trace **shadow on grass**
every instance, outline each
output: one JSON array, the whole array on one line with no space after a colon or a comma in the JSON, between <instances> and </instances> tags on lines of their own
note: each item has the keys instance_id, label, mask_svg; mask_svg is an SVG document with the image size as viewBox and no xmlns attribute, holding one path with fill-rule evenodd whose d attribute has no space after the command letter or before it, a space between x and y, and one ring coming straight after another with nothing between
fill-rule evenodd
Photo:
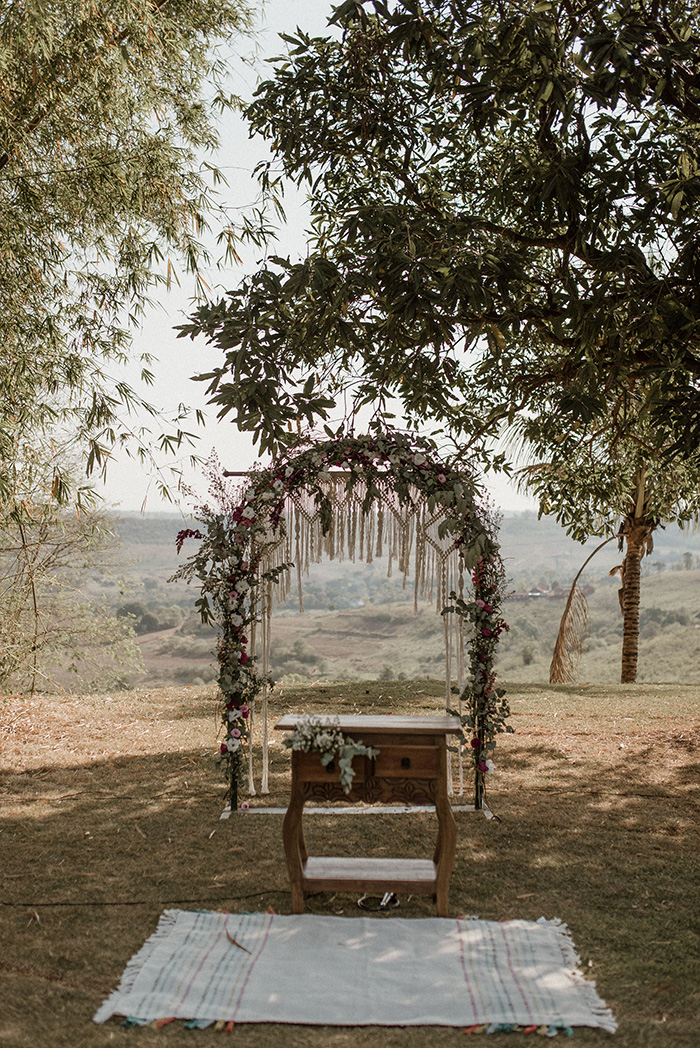
<instances>
[{"instance_id":1,"label":"shadow on grass","mask_svg":"<svg viewBox=\"0 0 700 1048\"><path fill-rule=\"evenodd\" d=\"M290 912L280 817L241 813L221 823L225 786L213 761L199 749L115 758L66 767L50 766L0 777L5 813L2 821L3 879L0 916L13 985L13 1048L32 1045L35 1026L21 1017L37 1016L47 1045L101 1045L126 1033L116 1028L92 1028L89 1019L132 955L154 929L159 913L169 905L196 908ZM676 746L671 735L659 735L657 742L629 751L612 742L597 758L598 738L567 751L559 738L525 746L517 736L506 744L488 801L502 821L487 821L481 814L457 813L458 849L451 887L451 912L493 919L557 917L569 924L584 964L621 1023L617 1046L695 1045L698 992L691 959L698 956L697 912L700 908L697 746L693 737ZM311 853L430 856L435 838L435 817L418 813L399 816L314 816L305 823ZM288 1045L354 1045L357 1031L289 1030ZM307 900L310 912L357 916L355 896L318 894ZM377 1045L425 1045L426 1031L381 1031ZM401 898L400 917L433 916L431 900ZM273 765L274 798L287 796L286 762L278 754ZM280 1040L252 1027L236 1033L245 1046L276 1044ZM430 1045L460 1044L459 1030L430 1031ZM576 1031L577 1044L600 1045L608 1038L598 1031ZM174 1030L158 1034L172 1045L199 1035ZM155 1043L149 1030L131 1033L140 1045ZM489 1048L511 1042L497 1035L489 1038ZM330 687L328 701L339 702Z\"/></svg>"}]
</instances>

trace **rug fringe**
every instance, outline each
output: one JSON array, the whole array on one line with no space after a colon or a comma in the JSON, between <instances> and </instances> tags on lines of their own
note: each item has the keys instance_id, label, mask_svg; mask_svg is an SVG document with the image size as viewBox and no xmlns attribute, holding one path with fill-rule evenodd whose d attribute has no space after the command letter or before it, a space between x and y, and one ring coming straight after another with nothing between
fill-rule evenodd
<instances>
[{"instance_id":1,"label":"rug fringe","mask_svg":"<svg viewBox=\"0 0 700 1048\"><path fill-rule=\"evenodd\" d=\"M118 987L102 1005L94 1016L94 1022L99 1023L105 1022L113 1014L112 1001L117 999L120 994L128 991L132 988L139 973L156 948L159 940L165 939L176 924L177 916L181 911L174 909L164 911L160 918L155 932L151 935L140 949L129 961L123 973ZM143 1025L136 1019L129 1018L130 1025Z\"/></svg>"},{"instance_id":2,"label":"rug fringe","mask_svg":"<svg viewBox=\"0 0 700 1048\"><path fill-rule=\"evenodd\" d=\"M536 923L551 925L556 931L562 957L572 979L580 990L589 1008L600 1022L598 1027L610 1033L615 1033L618 1027L611 1010L606 1006L597 992L595 980L586 979L580 969L581 959L574 946L572 937L568 926L558 918L548 919L540 916ZM561 1029L569 1030L566 1026L562 1024Z\"/></svg>"},{"instance_id":3,"label":"rug fringe","mask_svg":"<svg viewBox=\"0 0 700 1048\"><path fill-rule=\"evenodd\" d=\"M473 1034L520 1033L526 1035L535 1034L552 1038L561 1032L570 1037L574 1034L573 1028L565 1025L528 1025L505 1023L493 1023L489 1024L479 1024L468 1027L462 1030L462 1034Z\"/></svg>"}]
</instances>

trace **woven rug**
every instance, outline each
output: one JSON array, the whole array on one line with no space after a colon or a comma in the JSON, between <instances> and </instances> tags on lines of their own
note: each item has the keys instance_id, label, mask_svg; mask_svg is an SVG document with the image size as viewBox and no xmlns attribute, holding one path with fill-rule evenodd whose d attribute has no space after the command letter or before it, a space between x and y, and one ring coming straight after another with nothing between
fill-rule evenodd
<instances>
[{"instance_id":1,"label":"woven rug","mask_svg":"<svg viewBox=\"0 0 700 1048\"><path fill-rule=\"evenodd\" d=\"M474 919L345 918L308 915L232 914L167 910L156 931L127 965L120 987L94 1015L97 1023L119 1014L138 1024L174 1019L190 1020L190 1025L263 1022L336 1025L422 1025L568 1028L587 1025L614 1033L617 1024L590 982L577 971L578 960L566 927L556 920L491 922Z\"/></svg>"}]
</instances>

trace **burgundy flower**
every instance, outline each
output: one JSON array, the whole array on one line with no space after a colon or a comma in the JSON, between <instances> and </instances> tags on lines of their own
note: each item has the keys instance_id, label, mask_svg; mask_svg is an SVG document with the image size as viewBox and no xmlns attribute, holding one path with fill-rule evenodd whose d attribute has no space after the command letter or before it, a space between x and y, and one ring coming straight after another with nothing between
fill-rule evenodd
<instances>
[{"instance_id":1,"label":"burgundy flower","mask_svg":"<svg viewBox=\"0 0 700 1048\"><path fill-rule=\"evenodd\" d=\"M187 538L193 538L202 539L203 536L199 530L187 529L183 529L176 535L176 547L178 554L181 550L184 542Z\"/></svg>"},{"instance_id":2,"label":"burgundy flower","mask_svg":"<svg viewBox=\"0 0 700 1048\"><path fill-rule=\"evenodd\" d=\"M248 655L245 651L241 653L241 655L239 661L241 665L245 665L248 661Z\"/></svg>"},{"instance_id":3,"label":"burgundy flower","mask_svg":"<svg viewBox=\"0 0 700 1048\"><path fill-rule=\"evenodd\" d=\"M487 628L482 628L481 632L482 636L487 637L489 637L493 635L493 631L491 629Z\"/></svg>"},{"instance_id":4,"label":"burgundy flower","mask_svg":"<svg viewBox=\"0 0 700 1048\"><path fill-rule=\"evenodd\" d=\"M470 744L473 749L479 749L481 746L481 740L476 737L471 740Z\"/></svg>"},{"instance_id":5,"label":"burgundy flower","mask_svg":"<svg viewBox=\"0 0 700 1048\"><path fill-rule=\"evenodd\" d=\"M489 771L486 761L482 760L477 765L477 770L483 773L485 773Z\"/></svg>"},{"instance_id":6,"label":"burgundy flower","mask_svg":"<svg viewBox=\"0 0 700 1048\"><path fill-rule=\"evenodd\" d=\"M228 751L227 745L225 743L221 743L220 748L221 755L222 754L226 754Z\"/></svg>"}]
</instances>

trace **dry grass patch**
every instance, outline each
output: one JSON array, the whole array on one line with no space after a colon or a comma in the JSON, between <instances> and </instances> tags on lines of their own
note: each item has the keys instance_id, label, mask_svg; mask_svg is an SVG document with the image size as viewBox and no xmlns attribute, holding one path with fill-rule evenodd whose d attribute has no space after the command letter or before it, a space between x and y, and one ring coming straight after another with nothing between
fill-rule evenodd
<instances>
[{"instance_id":1,"label":"dry grass patch","mask_svg":"<svg viewBox=\"0 0 700 1048\"><path fill-rule=\"evenodd\" d=\"M117 983L126 962L153 930L164 907L290 911L280 817L249 813L220 822L226 788L213 758L217 722L213 689L190 687L97 696L2 699L2 820L0 831L2 862L0 1044L13 1048L130 1046L210 1044L219 1034L187 1031L173 1024L163 1029L125 1030L117 1022L94 1026L91 1015ZM559 917L569 925L584 963L621 1025L613 1043L623 1048L697 1045L700 1011L699 928L700 688L675 686L557 688L514 684L509 688L517 734L503 741L488 799L502 822L458 812L459 849L451 889L451 911L490 919ZM315 817L305 823L310 847L325 853L429 855L434 841L435 821L431 815ZM437 681L285 687L275 695L273 719L290 710L421 714L440 709L442 689ZM282 1027L262 1025L236 1027L236 1042L244 1047L357 1045L361 1031L343 1028ZM459 1029L379 1029L370 1034L377 1048L462 1045ZM272 795L251 803L285 805L289 756L278 737L272 748ZM357 915L355 897L319 895L309 901L312 912ZM401 916L432 915L429 900L401 898ZM602 1031L576 1030L574 1043L592 1047L610 1040ZM513 1044L513 1036L494 1035L488 1045Z\"/></svg>"}]
</instances>

